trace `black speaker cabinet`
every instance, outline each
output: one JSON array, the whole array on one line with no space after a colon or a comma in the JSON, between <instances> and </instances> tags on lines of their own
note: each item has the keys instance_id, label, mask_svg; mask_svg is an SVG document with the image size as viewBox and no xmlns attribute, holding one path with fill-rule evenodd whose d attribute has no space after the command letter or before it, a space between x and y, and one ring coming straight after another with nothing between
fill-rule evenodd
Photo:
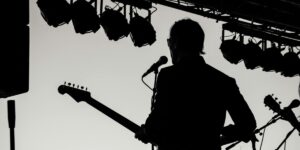
<instances>
[{"instance_id":1,"label":"black speaker cabinet","mask_svg":"<svg viewBox=\"0 0 300 150\"><path fill-rule=\"evenodd\" d=\"M0 51L0 74L1 72L0 79L0 98L4 98L27 92L29 89L29 26L18 26L20 27L4 29L2 33L1 43L2 43Z\"/></svg>"},{"instance_id":2,"label":"black speaker cabinet","mask_svg":"<svg viewBox=\"0 0 300 150\"><path fill-rule=\"evenodd\" d=\"M17 26L28 25L29 23L29 0L3 0L5 1L1 1L0 8L1 8L0 11L2 15L1 16L1 27L2 25L7 26Z\"/></svg>"}]
</instances>

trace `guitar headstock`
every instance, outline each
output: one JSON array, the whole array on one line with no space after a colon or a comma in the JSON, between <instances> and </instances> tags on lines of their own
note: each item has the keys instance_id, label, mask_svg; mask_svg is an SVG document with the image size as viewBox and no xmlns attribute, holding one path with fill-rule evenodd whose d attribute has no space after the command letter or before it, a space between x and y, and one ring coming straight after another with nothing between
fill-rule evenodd
<instances>
[{"instance_id":1,"label":"guitar headstock","mask_svg":"<svg viewBox=\"0 0 300 150\"><path fill-rule=\"evenodd\" d=\"M276 101L277 99L278 98L273 98L273 95L267 95L264 99L264 104L269 107L269 108L275 112L279 113L282 109L281 109L280 105L281 104Z\"/></svg>"},{"instance_id":2,"label":"guitar headstock","mask_svg":"<svg viewBox=\"0 0 300 150\"><path fill-rule=\"evenodd\" d=\"M65 83L64 85L60 85L58 88L58 92L61 94L65 94L66 93L72 97L75 101L79 102L84 101L90 98L91 98L91 96L90 92L87 91L87 88L85 88L81 86L81 87L77 85L76 87L75 84L68 83L68 84Z\"/></svg>"}]
</instances>

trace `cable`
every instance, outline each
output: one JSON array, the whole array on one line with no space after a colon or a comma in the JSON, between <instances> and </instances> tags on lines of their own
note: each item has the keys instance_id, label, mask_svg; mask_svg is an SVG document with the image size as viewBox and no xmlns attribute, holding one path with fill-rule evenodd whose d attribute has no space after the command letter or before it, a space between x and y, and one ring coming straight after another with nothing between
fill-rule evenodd
<instances>
[{"instance_id":1,"label":"cable","mask_svg":"<svg viewBox=\"0 0 300 150\"><path fill-rule=\"evenodd\" d=\"M144 78L141 78L142 82L151 90L153 91L153 88L150 87L143 79Z\"/></svg>"},{"instance_id":2,"label":"cable","mask_svg":"<svg viewBox=\"0 0 300 150\"><path fill-rule=\"evenodd\" d=\"M260 146L260 150L262 149L262 147L264 139L264 138L266 127L263 131L261 142Z\"/></svg>"}]
</instances>

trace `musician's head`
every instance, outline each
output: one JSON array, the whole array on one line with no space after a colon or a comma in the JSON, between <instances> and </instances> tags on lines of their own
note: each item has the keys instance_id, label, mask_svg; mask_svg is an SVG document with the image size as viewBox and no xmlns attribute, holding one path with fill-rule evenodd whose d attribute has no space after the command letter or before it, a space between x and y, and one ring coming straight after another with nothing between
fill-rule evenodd
<instances>
[{"instance_id":1,"label":"musician's head","mask_svg":"<svg viewBox=\"0 0 300 150\"><path fill-rule=\"evenodd\" d=\"M204 32L200 25L196 22L192 20L187 18L188 19L183 19L175 22L173 26L171 27L168 41L168 45L170 49L173 64L176 64L182 57L191 56L195 56L200 54L204 54L203 50L204 36L205 38Z\"/></svg>"}]
</instances>

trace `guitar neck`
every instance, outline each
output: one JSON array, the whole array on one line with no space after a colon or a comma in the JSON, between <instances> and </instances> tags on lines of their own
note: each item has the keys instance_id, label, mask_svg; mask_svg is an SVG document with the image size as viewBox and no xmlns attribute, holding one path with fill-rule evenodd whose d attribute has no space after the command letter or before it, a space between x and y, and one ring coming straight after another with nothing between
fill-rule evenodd
<instances>
[{"instance_id":1,"label":"guitar neck","mask_svg":"<svg viewBox=\"0 0 300 150\"><path fill-rule=\"evenodd\" d=\"M92 98L89 98L91 99L84 101L87 103L103 113L120 124L125 127L131 131L135 133L141 127L118 113L104 105L96 100Z\"/></svg>"}]
</instances>

